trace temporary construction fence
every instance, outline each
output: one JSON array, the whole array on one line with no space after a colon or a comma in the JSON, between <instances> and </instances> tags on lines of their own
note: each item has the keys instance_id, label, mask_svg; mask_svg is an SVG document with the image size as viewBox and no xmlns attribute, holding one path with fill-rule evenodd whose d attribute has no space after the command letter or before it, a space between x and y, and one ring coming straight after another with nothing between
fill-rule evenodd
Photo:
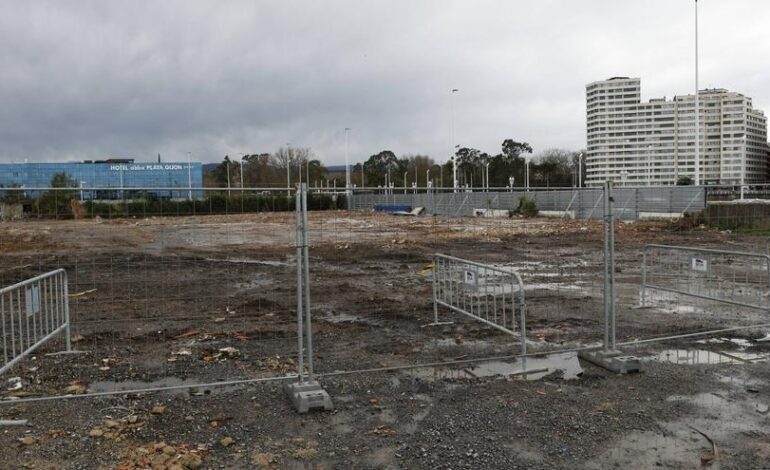
<instances>
[{"instance_id":1,"label":"temporary construction fence","mask_svg":"<svg viewBox=\"0 0 770 470\"><path fill-rule=\"evenodd\" d=\"M285 189L217 189L205 192L204 201L188 201L186 191L162 201L137 199L80 206L75 190L54 200L71 199L67 206L39 203L32 219L2 223L0 273L5 286L49 270L64 267L69 275L72 330L77 349L88 352L73 357L38 358L41 370L58 370L39 386L32 372L22 371L25 391L62 396L73 381L84 385L91 394L117 394L132 391L273 380L297 381L301 370L306 381L330 375L477 360L511 354L511 332L526 335L529 354L606 345L613 350L613 324L618 324L618 344L679 332L694 325L670 322L671 314L653 309L638 311L640 245L667 233L663 227L653 234L633 231L644 224L622 224L622 231L632 231L618 242L618 256L606 268L601 225L588 221L565 221L540 218L462 218L406 214L399 216L357 210L333 209L343 195L308 193L305 235L297 235L296 193L287 199ZM474 307L462 307L453 296L446 303L476 317L469 321L432 328L420 328L436 320L431 292L435 284L442 296L454 290L433 280L444 267L439 260L436 271L423 271L437 252L486 267L481 274L511 286L504 310L482 284L478 293L464 292ZM592 219L608 217L603 190L564 191L563 209L577 207ZM637 195L642 202L658 188L614 189L611 221L629 214ZM442 197L444 206L473 207L478 193L417 193L421 197ZM295 283L313 287L312 320L308 323L309 299L298 304ZM614 303L608 302L602 272L611 274ZM492 276L488 268L500 267L508 276L514 271L521 280ZM611 307L618 310L611 323L602 315ZM492 329L478 319L489 320L507 330ZM367 195L353 191L352 201ZM307 299L309 290L303 287L301 297Z\"/></svg>"},{"instance_id":2,"label":"temporary construction fence","mask_svg":"<svg viewBox=\"0 0 770 470\"><path fill-rule=\"evenodd\" d=\"M602 219L603 188L571 188L553 189L533 188L529 190L516 189L487 191L478 189L440 190L430 188L402 190L394 188L389 190L377 189L356 191L352 193L351 208L355 210L371 210L377 205L386 204L425 208L428 213L443 216L473 216L486 211L515 211L522 197L534 201L539 211L546 215L576 219ZM674 218L704 210L706 201L704 188L691 186L614 188L615 201L613 209L616 218L623 220L636 220L652 218Z\"/></svg>"},{"instance_id":3,"label":"temporary construction fence","mask_svg":"<svg viewBox=\"0 0 770 470\"><path fill-rule=\"evenodd\" d=\"M3 361L0 374L4 373L44 344L61 334L66 342L66 350L71 351L71 343L67 272L63 269L59 269L31 278L7 287L0 289L0 315L2 315Z\"/></svg>"},{"instance_id":4,"label":"temporary construction fence","mask_svg":"<svg viewBox=\"0 0 770 470\"><path fill-rule=\"evenodd\" d=\"M644 247L642 265L642 278L640 292L642 306L648 306L648 290L653 289L702 299L770 311L770 256L765 254L652 244Z\"/></svg>"},{"instance_id":5,"label":"temporary construction fence","mask_svg":"<svg viewBox=\"0 0 770 470\"><path fill-rule=\"evenodd\" d=\"M187 191L180 191L167 200L140 197L146 190L132 187L132 199L80 201L78 189L52 188L33 199L21 189L2 189L2 199L28 205L22 219L2 223L0 281L5 287L50 270L65 269L68 278L69 322L73 345L83 353L64 357L38 355L35 369L48 372L47 378L38 384L37 373L20 368L13 373L22 377L24 395L62 396L73 393L71 388L79 384L76 393L105 394L199 384L246 381L296 375L296 330L287 317L296 310L285 283L294 284L294 198L286 198L286 189L214 189L203 191L202 199L189 200ZM327 208L333 197L315 194L307 199L307 207ZM240 360L251 361L254 371L241 369ZM33 344L24 338L23 348Z\"/></svg>"},{"instance_id":6,"label":"temporary construction fence","mask_svg":"<svg viewBox=\"0 0 770 470\"><path fill-rule=\"evenodd\" d=\"M520 275L513 269L478 263L441 254L434 254L433 259L433 287L434 323L439 324L438 307L443 306L453 311L475 319L491 327L520 338L522 354L526 354L526 305L524 284ZM517 310L519 321L518 334L516 326Z\"/></svg>"},{"instance_id":7,"label":"temporary construction fence","mask_svg":"<svg viewBox=\"0 0 770 470\"><path fill-rule=\"evenodd\" d=\"M298 381L285 384L285 389L297 411L301 413L306 413L312 409L321 408L328 411L334 409L330 396L315 379L314 368L312 316L310 299L309 252L307 204L307 189L305 183L301 183L296 194L296 207L295 211L296 229L296 264L297 280L296 287L297 341L297 369ZM304 370L307 363L307 372Z\"/></svg>"}]
</instances>

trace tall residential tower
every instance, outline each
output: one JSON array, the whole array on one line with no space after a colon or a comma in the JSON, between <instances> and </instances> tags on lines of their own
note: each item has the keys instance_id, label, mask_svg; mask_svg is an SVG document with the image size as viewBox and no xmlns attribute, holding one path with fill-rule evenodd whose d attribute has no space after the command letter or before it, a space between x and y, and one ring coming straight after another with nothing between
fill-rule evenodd
<instances>
[{"instance_id":1,"label":"tall residential tower","mask_svg":"<svg viewBox=\"0 0 770 470\"><path fill-rule=\"evenodd\" d=\"M681 178L695 179L695 95L675 96L672 101L662 98L641 102L640 78L614 77L607 80L590 83L586 87L587 123L586 186L597 186L609 179L622 186L674 185ZM703 184L740 184L745 170L745 184L766 182L768 164L767 139L767 121L763 112L752 108L752 98L722 89L699 90L700 144L700 173Z\"/></svg>"}]
</instances>

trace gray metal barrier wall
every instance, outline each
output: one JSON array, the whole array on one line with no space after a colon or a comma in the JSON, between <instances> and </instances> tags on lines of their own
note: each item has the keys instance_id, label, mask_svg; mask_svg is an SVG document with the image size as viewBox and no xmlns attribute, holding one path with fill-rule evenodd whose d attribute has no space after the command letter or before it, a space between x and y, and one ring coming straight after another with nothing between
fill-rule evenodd
<instances>
[{"instance_id":1,"label":"gray metal barrier wall","mask_svg":"<svg viewBox=\"0 0 770 470\"><path fill-rule=\"evenodd\" d=\"M660 245L646 245L643 250L642 277L640 296L642 306L648 306L647 289L653 289L746 307L766 310L770 309L770 256L762 254Z\"/></svg>"},{"instance_id":2,"label":"gray metal barrier wall","mask_svg":"<svg viewBox=\"0 0 770 470\"><path fill-rule=\"evenodd\" d=\"M455 312L463 314L501 331L521 338L522 352L526 354L526 302L523 282L519 274L510 268L487 265L436 253L433 258L433 284L434 322L438 323L438 305L444 306ZM519 313L519 334L516 333L516 316L517 308Z\"/></svg>"},{"instance_id":3,"label":"gray metal barrier wall","mask_svg":"<svg viewBox=\"0 0 770 470\"><path fill-rule=\"evenodd\" d=\"M71 351L68 293L67 275L65 269L58 269L4 288L0 290L0 314L2 318L3 360L0 374L5 372L30 353L58 334L64 332L67 350Z\"/></svg>"},{"instance_id":4,"label":"gray metal barrier wall","mask_svg":"<svg viewBox=\"0 0 770 470\"><path fill-rule=\"evenodd\" d=\"M474 209L513 210L517 209L521 196L535 200L538 210L565 212L565 216L580 219L599 219L603 217L602 206L602 189L585 188L579 189L497 191L493 192L437 192L433 190L418 192L409 189L406 195L400 190L393 188L391 194L353 193L350 207L354 210L371 210L375 204L389 204L408 205L414 207L425 207L428 213L445 216L474 216ZM700 211L705 208L705 191L704 187L681 186L677 187L657 187L617 188L613 190L614 200L613 211L616 218L624 220L636 220L647 216L664 215L678 215Z\"/></svg>"}]
</instances>

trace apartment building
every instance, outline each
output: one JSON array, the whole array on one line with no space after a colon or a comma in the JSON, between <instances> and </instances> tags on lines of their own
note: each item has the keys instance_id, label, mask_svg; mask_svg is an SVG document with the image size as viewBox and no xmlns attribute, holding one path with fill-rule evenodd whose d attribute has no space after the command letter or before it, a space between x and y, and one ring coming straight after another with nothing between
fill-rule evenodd
<instances>
[{"instance_id":1,"label":"apartment building","mask_svg":"<svg viewBox=\"0 0 770 470\"><path fill-rule=\"evenodd\" d=\"M641 186L674 185L679 180L688 177L695 181L695 95L676 96L671 100L662 98L641 102L640 78L614 77L607 80L594 82L586 85L587 129L586 186L598 186L608 179L621 186ZM740 184L745 172L745 184L766 182L768 171L767 121L763 112L753 108L751 98L723 89L699 90L699 167L701 184Z\"/></svg>"}]
</instances>

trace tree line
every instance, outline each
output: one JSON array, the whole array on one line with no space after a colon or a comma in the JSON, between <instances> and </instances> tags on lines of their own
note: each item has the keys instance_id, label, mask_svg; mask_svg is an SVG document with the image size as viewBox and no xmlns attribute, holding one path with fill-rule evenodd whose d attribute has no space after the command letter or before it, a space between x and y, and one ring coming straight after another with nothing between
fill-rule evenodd
<instances>
[{"instance_id":1,"label":"tree line","mask_svg":"<svg viewBox=\"0 0 770 470\"><path fill-rule=\"evenodd\" d=\"M526 142L504 139L499 151L493 154L469 147L458 148L454 156L457 162L457 176L459 186L480 187L508 187L512 182L515 187L525 187L527 160L529 160L529 185L535 187L569 187L578 185L578 160L580 152L558 149L548 149L534 156L532 146ZM287 187L287 182L291 187L298 182L309 182L310 186L325 186L334 177L336 188L345 187L345 174L332 174L315 156L310 148L285 146L273 153L262 153L245 155L240 159L232 159L229 155L204 177L204 185L211 187L273 187ZM357 187L383 187L389 184L399 188L417 186L423 189L430 182L433 187L453 187L453 171L451 158L441 165L428 155L404 155L399 157L392 150L383 150L372 155L364 162L350 165L351 183ZM585 164L581 168L585 179Z\"/></svg>"},{"instance_id":2,"label":"tree line","mask_svg":"<svg viewBox=\"0 0 770 470\"><path fill-rule=\"evenodd\" d=\"M325 179L328 175L328 170L314 155L310 148L286 146L273 153L246 154L238 160L234 160L228 155L210 172L204 175L204 185L208 187L283 187L292 186L298 182L313 182Z\"/></svg>"}]
</instances>

